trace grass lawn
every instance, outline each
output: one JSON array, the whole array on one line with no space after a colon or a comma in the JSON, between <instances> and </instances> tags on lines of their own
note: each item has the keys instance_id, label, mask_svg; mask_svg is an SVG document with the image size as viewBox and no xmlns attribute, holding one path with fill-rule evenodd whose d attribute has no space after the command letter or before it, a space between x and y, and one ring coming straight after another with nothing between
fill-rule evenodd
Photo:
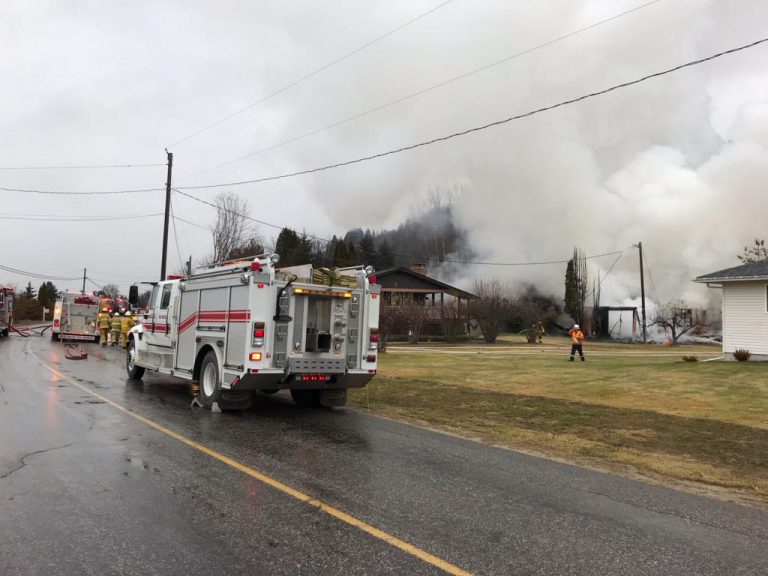
<instances>
[{"instance_id":1,"label":"grass lawn","mask_svg":"<svg viewBox=\"0 0 768 576\"><path fill-rule=\"evenodd\" d=\"M416 422L493 443L673 483L725 497L768 505L768 363L682 362L682 355L695 355L701 360L720 356L718 347L692 346L673 348L651 345L585 344L586 362L568 363L568 345L565 339L548 338L543 345L527 346L514 337L502 340L497 346L475 345L448 346L424 344L417 347L390 347L389 353L380 355L379 374L367 388L351 392L350 404L381 414Z\"/></svg>"}]
</instances>

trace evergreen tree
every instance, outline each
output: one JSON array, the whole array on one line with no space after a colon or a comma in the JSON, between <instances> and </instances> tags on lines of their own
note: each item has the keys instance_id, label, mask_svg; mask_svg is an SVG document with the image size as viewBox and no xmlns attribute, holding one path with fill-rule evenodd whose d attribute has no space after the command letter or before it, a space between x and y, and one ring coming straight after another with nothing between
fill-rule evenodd
<instances>
[{"instance_id":1,"label":"evergreen tree","mask_svg":"<svg viewBox=\"0 0 768 576\"><path fill-rule=\"evenodd\" d=\"M395 259L389 244L385 239L381 243L378 249L376 263L374 264L377 269L381 270L393 267L395 264Z\"/></svg>"},{"instance_id":2,"label":"evergreen tree","mask_svg":"<svg viewBox=\"0 0 768 576\"><path fill-rule=\"evenodd\" d=\"M42 284L38 290L37 298L42 306L49 309L53 309L56 301L58 291L55 285L52 282L48 281Z\"/></svg>"},{"instance_id":3,"label":"evergreen tree","mask_svg":"<svg viewBox=\"0 0 768 576\"><path fill-rule=\"evenodd\" d=\"M586 259L580 249L574 248L573 258L568 262L566 271L565 290L565 312L569 314L583 329L584 311L586 301L588 277Z\"/></svg>"},{"instance_id":4,"label":"evergreen tree","mask_svg":"<svg viewBox=\"0 0 768 576\"><path fill-rule=\"evenodd\" d=\"M347 243L347 255L346 262L345 266L355 266L359 264L359 259L357 251L353 243Z\"/></svg>"},{"instance_id":5,"label":"evergreen tree","mask_svg":"<svg viewBox=\"0 0 768 576\"><path fill-rule=\"evenodd\" d=\"M348 251L347 243L343 240L339 240L336 244L333 256L333 267L342 267L347 266L347 261L349 256Z\"/></svg>"},{"instance_id":6,"label":"evergreen tree","mask_svg":"<svg viewBox=\"0 0 768 576\"><path fill-rule=\"evenodd\" d=\"M31 282L28 282L28 285L25 290L22 296L27 299L34 299L36 296L36 292L34 288L32 287Z\"/></svg>"},{"instance_id":7,"label":"evergreen tree","mask_svg":"<svg viewBox=\"0 0 768 576\"><path fill-rule=\"evenodd\" d=\"M280 257L280 267L286 267L306 263L301 261L302 252L301 239L295 231L287 227L282 229L278 236L275 246L275 251Z\"/></svg>"},{"instance_id":8,"label":"evergreen tree","mask_svg":"<svg viewBox=\"0 0 768 576\"><path fill-rule=\"evenodd\" d=\"M360 259L362 264L367 265L375 265L377 258L377 254L375 248L373 235L370 230L366 230L364 235L360 242Z\"/></svg>"},{"instance_id":9,"label":"evergreen tree","mask_svg":"<svg viewBox=\"0 0 768 576\"><path fill-rule=\"evenodd\" d=\"M297 264L308 264L312 262L314 245L312 240L307 235L304 231L299 239L297 259L300 260Z\"/></svg>"},{"instance_id":10,"label":"evergreen tree","mask_svg":"<svg viewBox=\"0 0 768 576\"><path fill-rule=\"evenodd\" d=\"M576 281L575 264L573 260L569 260L567 264L565 279L565 289L564 310L569 316L579 322L578 315L578 287Z\"/></svg>"}]
</instances>

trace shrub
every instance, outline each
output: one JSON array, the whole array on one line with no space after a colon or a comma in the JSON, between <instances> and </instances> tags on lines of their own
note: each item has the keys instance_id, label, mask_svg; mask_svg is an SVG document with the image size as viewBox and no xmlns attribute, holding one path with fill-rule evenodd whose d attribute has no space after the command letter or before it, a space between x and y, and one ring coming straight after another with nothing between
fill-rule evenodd
<instances>
[{"instance_id":1,"label":"shrub","mask_svg":"<svg viewBox=\"0 0 768 576\"><path fill-rule=\"evenodd\" d=\"M733 354L734 358L738 361L746 361L750 358L751 354L752 353L745 349L736 349Z\"/></svg>"},{"instance_id":2,"label":"shrub","mask_svg":"<svg viewBox=\"0 0 768 576\"><path fill-rule=\"evenodd\" d=\"M683 356L682 358L684 362L691 363L698 362L698 358L696 356L692 355L688 356Z\"/></svg>"}]
</instances>

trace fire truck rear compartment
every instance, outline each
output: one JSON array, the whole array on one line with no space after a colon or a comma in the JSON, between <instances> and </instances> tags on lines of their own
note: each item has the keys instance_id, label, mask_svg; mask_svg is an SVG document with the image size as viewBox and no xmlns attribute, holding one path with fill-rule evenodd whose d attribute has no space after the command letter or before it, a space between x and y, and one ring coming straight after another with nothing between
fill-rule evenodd
<instances>
[{"instance_id":1,"label":"fire truck rear compartment","mask_svg":"<svg viewBox=\"0 0 768 576\"><path fill-rule=\"evenodd\" d=\"M357 373L358 356L356 350L359 319L358 310L359 295L348 293L344 295L293 293L282 301L279 312L282 317L290 317L290 321L277 322L273 340L274 344L271 367L284 370L279 376L267 371L247 372L233 385L233 389L253 389L270 391L280 389L309 390L333 390L365 386L373 376L366 373Z\"/></svg>"}]
</instances>

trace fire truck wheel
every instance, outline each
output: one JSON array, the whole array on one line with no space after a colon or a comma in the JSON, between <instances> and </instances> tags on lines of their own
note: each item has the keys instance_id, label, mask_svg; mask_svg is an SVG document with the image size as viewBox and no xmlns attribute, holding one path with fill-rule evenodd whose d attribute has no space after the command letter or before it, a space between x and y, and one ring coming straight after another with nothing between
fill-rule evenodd
<instances>
[{"instance_id":1,"label":"fire truck wheel","mask_svg":"<svg viewBox=\"0 0 768 576\"><path fill-rule=\"evenodd\" d=\"M296 404L301 407L314 407L320 405L320 390L291 389L290 391L293 399Z\"/></svg>"},{"instance_id":2,"label":"fire truck wheel","mask_svg":"<svg viewBox=\"0 0 768 576\"><path fill-rule=\"evenodd\" d=\"M219 402L219 369L215 352L209 351L204 357L200 368L199 387L199 393L202 404L207 408L211 408L214 402Z\"/></svg>"},{"instance_id":3,"label":"fire truck wheel","mask_svg":"<svg viewBox=\"0 0 768 576\"><path fill-rule=\"evenodd\" d=\"M126 367L129 378L133 380L139 380L144 376L145 368L135 365L135 342L131 339L127 345L126 362Z\"/></svg>"},{"instance_id":4,"label":"fire truck wheel","mask_svg":"<svg viewBox=\"0 0 768 576\"><path fill-rule=\"evenodd\" d=\"M248 390L233 391L231 390L222 390L220 393L219 406L222 411L239 410L246 410L250 408L252 404L252 391Z\"/></svg>"},{"instance_id":5,"label":"fire truck wheel","mask_svg":"<svg viewBox=\"0 0 768 576\"><path fill-rule=\"evenodd\" d=\"M51 341L55 341L53 342L59 341L59 334L57 333L52 333L51 336Z\"/></svg>"}]
</instances>

